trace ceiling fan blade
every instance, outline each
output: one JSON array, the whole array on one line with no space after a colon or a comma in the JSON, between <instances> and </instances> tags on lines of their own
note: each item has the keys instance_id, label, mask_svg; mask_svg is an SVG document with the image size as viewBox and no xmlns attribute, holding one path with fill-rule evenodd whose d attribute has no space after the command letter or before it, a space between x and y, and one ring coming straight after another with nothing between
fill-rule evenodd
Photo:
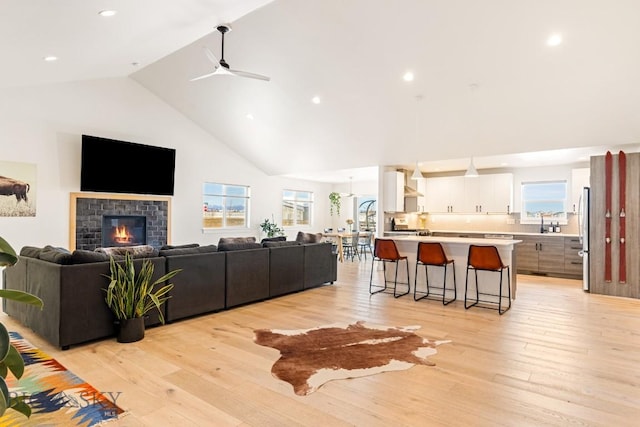
<instances>
[{"instance_id":1,"label":"ceiling fan blade","mask_svg":"<svg viewBox=\"0 0 640 427\"><path fill-rule=\"evenodd\" d=\"M217 70L216 71L199 76L194 78L190 79L191 82L207 78L212 76L216 74L220 74Z\"/></svg>"},{"instance_id":2,"label":"ceiling fan blade","mask_svg":"<svg viewBox=\"0 0 640 427\"><path fill-rule=\"evenodd\" d=\"M270 77L265 76L258 74L242 71L238 70L234 70L228 69L229 74L235 75L240 77L244 77L262 80L265 81L270 81Z\"/></svg>"}]
</instances>

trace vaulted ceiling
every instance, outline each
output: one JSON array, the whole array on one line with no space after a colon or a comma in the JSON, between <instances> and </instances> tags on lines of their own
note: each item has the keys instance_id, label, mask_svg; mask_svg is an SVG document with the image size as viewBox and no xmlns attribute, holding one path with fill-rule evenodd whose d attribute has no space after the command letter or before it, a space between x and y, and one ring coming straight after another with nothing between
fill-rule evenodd
<instances>
[{"instance_id":1,"label":"vaulted ceiling","mask_svg":"<svg viewBox=\"0 0 640 427\"><path fill-rule=\"evenodd\" d=\"M547 0L529 1L497 0L191 0L112 0L48 2L4 1L0 24L0 46L4 56L0 74L0 88L129 75L268 174L296 174L381 165L411 165L419 161L425 171L439 163L461 169L471 155L479 168L496 166L495 155L562 149L570 155L597 153L612 147L640 151L640 86L636 84L640 63L638 51L640 4L637 0ZM225 36L225 58L232 68L271 76L271 82L218 75L191 83L192 78L213 70L203 51L204 45L220 58L220 35L214 27L229 22L234 29ZM107 8L119 11L114 17L103 18L96 13ZM551 34L561 34L562 42L556 46L546 44ZM60 57L49 64L41 59L48 54ZM403 81L406 71L414 72L414 81ZM516 167L523 157L506 157Z\"/></svg>"}]
</instances>

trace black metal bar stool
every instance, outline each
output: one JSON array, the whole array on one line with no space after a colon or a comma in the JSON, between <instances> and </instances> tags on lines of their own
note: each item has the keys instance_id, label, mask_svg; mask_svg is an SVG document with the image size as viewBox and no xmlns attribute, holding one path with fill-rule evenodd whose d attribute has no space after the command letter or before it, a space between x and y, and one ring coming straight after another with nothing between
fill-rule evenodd
<instances>
[{"instance_id":1,"label":"black metal bar stool","mask_svg":"<svg viewBox=\"0 0 640 427\"><path fill-rule=\"evenodd\" d=\"M378 293L387 290L387 283L392 282L387 280L386 271L386 263L395 263L395 272L393 294L395 298L408 294L410 290L408 260L406 256L401 256L398 251L395 242L390 239L382 239L376 238L374 242L374 252L372 260L372 264L369 288L370 294ZM400 284L407 284L407 291L400 294L397 293L398 277L398 263L404 259L406 265L407 279L406 283L400 281ZM376 260L383 263L383 268L384 286L373 284L373 273ZM374 291L373 288L381 288Z\"/></svg>"},{"instance_id":2,"label":"black metal bar stool","mask_svg":"<svg viewBox=\"0 0 640 427\"><path fill-rule=\"evenodd\" d=\"M448 259L441 244L437 242L419 242L417 250L415 275L414 282L414 300L417 301L421 299L429 297L431 293L431 288L442 290L442 302L444 306L456 300L457 296L456 287L455 264L454 259ZM443 283L443 287L430 286L428 270L429 266L444 268ZM447 268L450 263L453 268L453 298L446 300L446 293L451 290L446 288L447 274ZM424 266L426 281L426 292L418 292L417 288L418 272L418 267L422 265ZM440 296L439 293L433 295ZM420 293L420 297L416 296Z\"/></svg>"},{"instance_id":3,"label":"black metal bar stool","mask_svg":"<svg viewBox=\"0 0 640 427\"><path fill-rule=\"evenodd\" d=\"M510 266L504 265L496 247L494 246L484 246L470 245L468 255L465 286L465 309L475 306L481 302L485 304L498 304L497 310L501 315L511 308ZM480 293L478 287L478 271L499 272L499 290L498 294L490 293ZM467 306L468 297L467 299L469 270L474 270L475 275L476 295L475 302ZM506 297L503 296L503 270L507 270L508 293ZM480 295L498 297L497 302L493 300L489 301L480 299ZM502 310L502 298L508 298L508 305L506 309ZM494 307L479 306L479 307L492 308Z\"/></svg>"}]
</instances>

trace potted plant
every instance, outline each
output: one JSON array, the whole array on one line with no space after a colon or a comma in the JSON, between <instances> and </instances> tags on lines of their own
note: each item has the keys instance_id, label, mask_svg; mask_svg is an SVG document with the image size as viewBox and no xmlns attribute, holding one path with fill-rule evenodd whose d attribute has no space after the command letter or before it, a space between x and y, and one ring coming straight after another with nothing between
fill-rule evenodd
<instances>
[{"instance_id":1,"label":"potted plant","mask_svg":"<svg viewBox=\"0 0 640 427\"><path fill-rule=\"evenodd\" d=\"M144 319L146 314L155 307L158 311L160 322L164 324L164 317L161 310L162 305L169 297L168 292L175 286L169 283L158 288L156 286L174 277L180 270L174 270L153 281L154 266L151 261L147 259L143 260L140 270L136 275L134 263L131 254L127 252L123 263L116 263L112 256L110 262L110 276L105 276L111 280L105 292L105 301L114 314L119 325L117 342L133 342L141 340L144 336Z\"/></svg>"},{"instance_id":2,"label":"potted plant","mask_svg":"<svg viewBox=\"0 0 640 427\"><path fill-rule=\"evenodd\" d=\"M284 230L279 227L275 221L272 216L271 222L267 217L260 225L261 229L263 233L265 233L268 238L278 236L284 235Z\"/></svg>"},{"instance_id":3,"label":"potted plant","mask_svg":"<svg viewBox=\"0 0 640 427\"><path fill-rule=\"evenodd\" d=\"M27 396L17 396L9 392L5 379L10 371L17 379L21 378L24 372L24 361L22 357L15 347L11 344L9 333L4 325L0 322L0 417L10 408L24 415L28 418L31 414L31 409L25 401ZM31 294L22 291L12 290L0 289L0 298L17 301L33 305L42 309L43 303L41 299ZM17 255L11 246L7 241L0 237L0 267L9 267L17 263L18 259Z\"/></svg>"},{"instance_id":4,"label":"potted plant","mask_svg":"<svg viewBox=\"0 0 640 427\"><path fill-rule=\"evenodd\" d=\"M336 192L332 192L329 194L330 206L330 215L333 216L334 210L334 208L338 216L340 215L341 200L341 196L340 193Z\"/></svg>"}]
</instances>

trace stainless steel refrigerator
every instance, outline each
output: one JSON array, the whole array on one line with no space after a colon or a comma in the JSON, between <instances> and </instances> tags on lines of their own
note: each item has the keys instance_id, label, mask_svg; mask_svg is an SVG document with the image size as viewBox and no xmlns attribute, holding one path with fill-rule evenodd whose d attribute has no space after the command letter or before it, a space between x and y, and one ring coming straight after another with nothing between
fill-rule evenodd
<instances>
[{"instance_id":1,"label":"stainless steel refrigerator","mask_svg":"<svg viewBox=\"0 0 640 427\"><path fill-rule=\"evenodd\" d=\"M589 265L589 258L590 240L589 236L590 202L590 187L584 187L581 195L578 213L579 238L582 245L582 248L579 253L583 258L583 290L588 292L590 288Z\"/></svg>"}]
</instances>

